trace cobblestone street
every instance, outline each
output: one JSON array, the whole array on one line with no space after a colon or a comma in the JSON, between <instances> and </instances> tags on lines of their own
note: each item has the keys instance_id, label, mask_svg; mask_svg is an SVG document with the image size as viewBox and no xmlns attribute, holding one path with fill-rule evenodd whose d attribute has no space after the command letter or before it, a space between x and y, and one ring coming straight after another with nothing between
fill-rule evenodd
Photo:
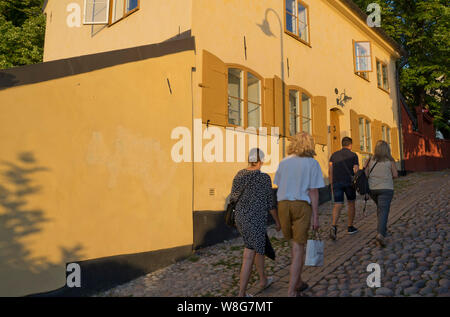
<instances>
[{"instance_id":1,"label":"cobblestone street","mask_svg":"<svg viewBox=\"0 0 450 317\"><path fill-rule=\"evenodd\" d=\"M450 171L410 174L395 181L395 195L391 207L388 226L388 246L380 250L375 244L376 222L376 207L372 201L368 201L366 215L362 214L364 201L358 197L355 225L360 231L351 237L346 232L346 208L341 214L337 241L330 241L327 235L331 220L331 201L319 206L322 237L325 242L325 263L323 267L306 267L302 278L310 285L310 289L304 292L304 296L433 296L449 296L450 276L449 266L450 240L449 222L450 210ZM96 296L235 296L238 290L239 276L243 246L241 237L196 251L192 256L185 260L99 294ZM290 254L289 244L281 238L283 234L276 232L272 225L267 231L277 254L276 261L266 259L266 272L276 278L274 284L263 292L257 290L257 273L253 272L248 292L263 297L286 296L289 276ZM367 288L366 280L369 274L366 270L368 263L378 263L381 267L381 288Z\"/></svg>"}]
</instances>

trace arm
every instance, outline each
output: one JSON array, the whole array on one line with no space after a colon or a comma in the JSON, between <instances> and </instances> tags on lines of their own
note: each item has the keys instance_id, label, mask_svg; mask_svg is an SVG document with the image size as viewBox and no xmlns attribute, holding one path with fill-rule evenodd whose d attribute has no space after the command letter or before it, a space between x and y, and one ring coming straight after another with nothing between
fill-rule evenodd
<instances>
[{"instance_id":1,"label":"arm","mask_svg":"<svg viewBox=\"0 0 450 317\"><path fill-rule=\"evenodd\" d=\"M397 168L394 161L391 162L391 167L392 175L394 179L397 178L398 178L398 173Z\"/></svg>"},{"instance_id":2,"label":"arm","mask_svg":"<svg viewBox=\"0 0 450 317\"><path fill-rule=\"evenodd\" d=\"M309 189L309 194L308 192L311 202L312 209L312 213L313 219L312 217L313 226L313 230L318 230L319 226L318 208L319 198L319 192L317 188L313 188L315 189Z\"/></svg>"},{"instance_id":3,"label":"arm","mask_svg":"<svg viewBox=\"0 0 450 317\"><path fill-rule=\"evenodd\" d=\"M279 231L280 231L281 227L278 215L277 209L273 209L271 210L270 211L270 212L275 222L276 226L276 230Z\"/></svg>"},{"instance_id":4,"label":"arm","mask_svg":"<svg viewBox=\"0 0 450 317\"><path fill-rule=\"evenodd\" d=\"M333 182L333 164L330 160L329 165L328 176L330 185L332 186Z\"/></svg>"}]
</instances>

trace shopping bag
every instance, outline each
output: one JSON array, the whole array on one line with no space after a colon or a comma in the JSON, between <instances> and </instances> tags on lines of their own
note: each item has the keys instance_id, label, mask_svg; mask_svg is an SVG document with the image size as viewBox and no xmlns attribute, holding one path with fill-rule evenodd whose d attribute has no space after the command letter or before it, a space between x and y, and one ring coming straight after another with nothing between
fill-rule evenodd
<instances>
[{"instance_id":1,"label":"shopping bag","mask_svg":"<svg viewBox=\"0 0 450 317\"><path fill-rule=\"evenodd\" d=\"M307 266L323 266L324 262L324 243L316 233L316 236L312 239L307 241L305 264Z\"/></svg>"}]
</instances>

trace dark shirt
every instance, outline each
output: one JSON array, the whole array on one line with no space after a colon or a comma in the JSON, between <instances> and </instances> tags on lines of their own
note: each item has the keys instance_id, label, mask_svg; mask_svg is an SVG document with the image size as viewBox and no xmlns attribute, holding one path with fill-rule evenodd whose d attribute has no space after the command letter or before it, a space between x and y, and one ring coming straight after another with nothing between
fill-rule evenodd
<instances>
[{"instance_id":1,"label":"dark shirt","mask_svg":"<svg viewBox=\"0 0 450 317\"><path fill-rule=\"evenodd\" d=\"M359 166L359 162L358 157L355 153L350 150L346 148L344 148L332 154L330 160L333 164L333 174L332 178L333 184L339 183L344 184L351 184L352 178L354 174L353 168L354 164Z\"/></svg>"}]
</instances>

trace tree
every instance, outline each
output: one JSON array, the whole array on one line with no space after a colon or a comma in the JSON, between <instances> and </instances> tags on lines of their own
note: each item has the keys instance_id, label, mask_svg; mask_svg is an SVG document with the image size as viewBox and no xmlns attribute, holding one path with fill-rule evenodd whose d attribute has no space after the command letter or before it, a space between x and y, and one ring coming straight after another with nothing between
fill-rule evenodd
<instances>
[{"instance_id":1,"label":"tree","mask_svg":"<svg viewBox=\"0 0 450 317\"><path fill-rule=\"evenodd\" d=\"M369 3L377 2L382 10L382 17L381 28L391 37L404 47L408 55L406 64L400 71L400 90L411 107L419 106L428 108L434 119L435 127L443 133L446 138L450 138L450 109L448 100L449 78L449 59L450 36L449 38L450 9L448 0L353 0L365 13Z\"/></svg>"},{"instance_id":2,"label":"tree","mask_svg":"<svg viewBox=\"0 0 450 317\"><path fill-rule=\"evenodd\" d=\"M42 62L45 32L45 24L46 20L42 10L44 0L1 0L0 5L0 69L8 68Z\"/></svg>"}]
</instances>

